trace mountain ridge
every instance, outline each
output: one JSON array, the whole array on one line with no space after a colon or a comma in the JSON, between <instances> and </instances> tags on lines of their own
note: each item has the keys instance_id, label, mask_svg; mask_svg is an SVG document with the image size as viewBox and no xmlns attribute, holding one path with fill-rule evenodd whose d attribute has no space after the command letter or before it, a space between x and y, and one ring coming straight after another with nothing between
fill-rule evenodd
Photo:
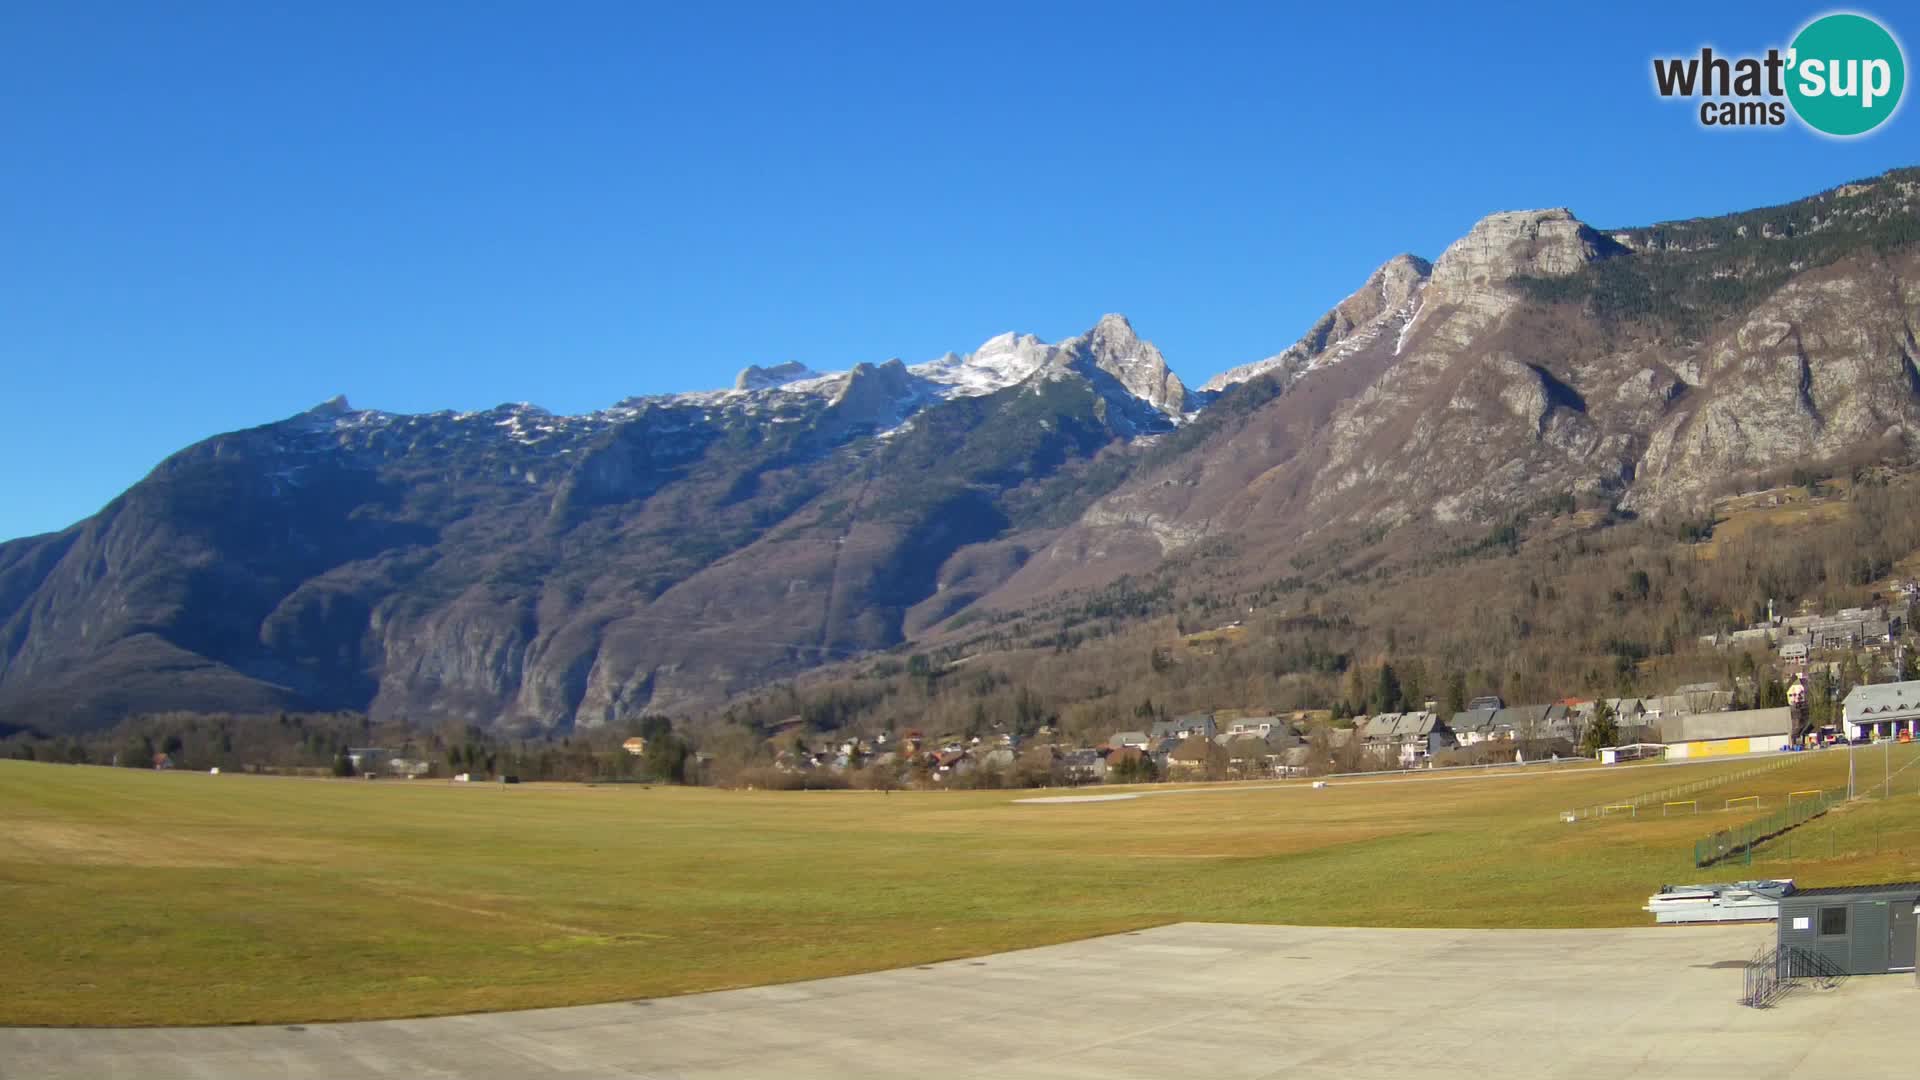
<instances>
[{"instance_id":1,"label":"mountain ridge","mask_svg":"<svg viewBox=\"0 0 1920 1080\"><path fill-rule=\"evenodd\" d=\"M134 709L343 708L422 723L449 720L527 731L560 731L710 704L818 666L936 636L966 615L1019 612L1223 545L1249 576L1302 555L1332 536L1484 530L1546 500L1579 499L1625 513L1685 513L1717 485L1786 465L1862 454L1911 461L1920 420L1913 326L1920 322L1920 173L1909 169L1777 207L1651 227L1597 231L1563 209L1490 213L1431 262L1406 254L1387 261L1284 350L1190 390L1122 315L1054 344L1013 332L915 366L895 359L824 374L793 362L743 369L732 389L628 398L595 412L562 417L528 404L411 415L356 408L343 396L281 421L215 436L173 454L96 515L59 532L0 544L0 712L51 728L103 725Z\"/></svg>"}]
</instances>

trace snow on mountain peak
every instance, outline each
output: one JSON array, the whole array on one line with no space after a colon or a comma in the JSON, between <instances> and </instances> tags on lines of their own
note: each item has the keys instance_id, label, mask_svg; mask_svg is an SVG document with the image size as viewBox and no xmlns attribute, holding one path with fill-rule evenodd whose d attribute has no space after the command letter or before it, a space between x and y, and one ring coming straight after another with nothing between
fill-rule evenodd
<instances>
[{"instance_id":1,"label":"snow on mountain peak","mask_svg":"<svg viewBox=\"0 0 1920 1080\"><path fill-rule=\"evenodd\" d=\"M1373 344L1389 331L1395 335L1394 354L1398 355L1420 310L1420 302L1433 271L1433 265L1416 256L1402 254L1378 267L1361 287L1327 312L1294 344L1281 352L1218 374L1201 387L1204 392L1216 392L1278 370L1287 381L1312 370L1336 364Z\"/></svg>"},{"instance_id":2,"label":"snow on mountain peak","mask_svg":"<svg viewBox=\"0 0 1920 1080\"><path fill-rule=\"evenodd\" d=\"M909 368L912 374L935 385L941 397L965 397L986 395L1022 382L1049 363L1057 349L1041 341L1034 335L1009 332L990 338L971 353L963 356L949 352L939 359Z\"/></svg>"}]
</instances>

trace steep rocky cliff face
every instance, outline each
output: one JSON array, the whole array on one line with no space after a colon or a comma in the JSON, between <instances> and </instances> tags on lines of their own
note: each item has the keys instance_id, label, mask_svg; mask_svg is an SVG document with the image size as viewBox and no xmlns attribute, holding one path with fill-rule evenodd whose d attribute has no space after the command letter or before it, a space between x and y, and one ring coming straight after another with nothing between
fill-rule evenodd
<instances>
[{"instance_id":1,"label":"steep rocky cliff face","mask_svg":"<svg viewBox=\"0 0 1920 1080\"><path fill-rule=\"evenodd\" d=\"M1920 173L1905 171L1774 209L1635 229L1596 231L1563 209L1492 214L1435 259L1393 258L1280 353L1226 373L1192 394L1119 315L1057 345L1012 333L920 365L890 361L823 375L793 363L746 369L731 390L633 400L589 416L559 417L528 406L407 417L353 409L341 400L275 424L216 437L173 456L99 514L61 533L0 544L0 709L9 721L55 728L111 722L130 710L328 707L554 730L711 703L766 681L933 633L969 609L1019 610L1037 598L1155 568L1219 537L1256 573L1332 532L1481 528L1570 494L1638 513L1682 512L1743 475L1861 455L1911 462L1920 421Z\"/></svg>"},{"instance_id":2,"label":"steep rocky cliff face","mask_svg":"<svg viewBox=\"0 0 1920 1080\"><path fill-rule=\"evenodd\" d=\"M1399 336L1414 316L1432 268L1426 261L1411 255L1399 255L1375 271L1361 287L1323 316L1296 343L1279 354L1220 373L1201 387L1205 392L1218 392L1271 373L1285 386L1310 370L1336 363L1375 343L1383 335L1390 335L1399 347Z\"/></svg>"},{"instance_id":3,"label":"steep rocky cliff face","mask_svg":"<svg viewBox=\"0 0 1920 1080\"><path fill-rule=\"evenodd\" d=\"M1766 211L1602 234L1561 209L1493 214L1448 248L1430 269L1405 257L1385 265L1286 352L1215 379L1206 389L1251 391L1264 380L1263 403L1210 430L1204 414L1183 454L1143 471L1093 505L986 602L1003 607L1154 566L1210 537L1231 537L1257 566L1333 527L1494 524L1550 497L1575 494L1641 512L1685 512L1741 476L1863 454L1910 461L1920 429L1920 381L1913 333L1920 309L1920 184L1911 170Z\"/></svg>"}]
</instances>

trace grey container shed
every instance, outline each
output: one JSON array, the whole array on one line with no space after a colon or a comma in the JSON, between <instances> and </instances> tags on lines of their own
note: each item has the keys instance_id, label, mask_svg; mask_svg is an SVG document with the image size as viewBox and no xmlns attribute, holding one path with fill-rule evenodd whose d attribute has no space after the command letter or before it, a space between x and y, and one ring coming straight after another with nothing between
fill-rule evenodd
<instances>
[{"instance_id":1,"label":"grey container shed","mask_svg":"<svg viewBox=\"0 0 1920 1080\"><path fill-rule=\"evenodd\" d=\"M1920 882L1800 889L1781 898L1777 927L1778 943L1783 957L1790 947L1824 958L1839 974L1854 975L1914 971L1916 960L1916 906L1920 906Z\"/></svg>"}]
</instances>

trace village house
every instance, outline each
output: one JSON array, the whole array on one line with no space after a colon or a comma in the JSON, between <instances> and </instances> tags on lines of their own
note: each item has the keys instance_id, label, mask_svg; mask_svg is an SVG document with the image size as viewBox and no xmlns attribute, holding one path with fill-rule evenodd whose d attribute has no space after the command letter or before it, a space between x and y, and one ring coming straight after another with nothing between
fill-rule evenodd
<instances>
[{"instance_id":1,"label":"village house","mask_svg":"<svg viewBox=\"0 0 1920 1080\"><path fill-rule=\"evenodd\" d=\"M1104 780L1107 769L1107 758L1097 750L1084 748L1065 751L1060 758L1068 783L1098 783Z\"/></svg>"},{"instance_id":2,"label":"village house","mask_svg":"<svg viewBox=\"0 0 1920 1080\"><path fill-rule=\"evenodd\" d=\"M1859 646L1889 644L1901 631L1900 618L1888 616L1883 610L1846 609L1830 619L1824 619L1808 627L1806 633L1809 646L1814 650L1853 648Z\"/></svg>"},{"instance_id":3,"label":"village house","mask_svg":"<svg viewBox=\"0 0 1920 1080\"><path fill-rule=\"evenodd\" d=\"M1265 739L1255 734L1227 735L1224 746L1228 775L1240 778L1247 779L1270 775L1273 750Z\"/></svg>"},{"instance_id":4,"label":"village house","mask_svg":"<svg viewBox=\"0 0 1920 1080\"><path fill-rule=\"evenodd\" d=\"M1151 762L1151 758L1142 747L1122 746L1111 749L1106 758L1106 772L1109 777L1127 767L1133 767L1137 773L1141 764Z\"/></svg>"},{"instance_id":5,"label":"village house","mask_svg":"<svg viewBox=\"0 0 1920 1080\"><path fill-rule=\"evenodd\" d=\"M1132 748L1144 750L1151 745L1150 737L1146 732L1137 730L1115 732L1109 740L1108 745L1114 748Z\"/></svg>"},{"instance_id":6,"label":"village house","mask_svg":"<svg viewBox=\"0 0 1920 1080\"><path fill-rule=\"evenodd\" d=\"M1396 712L1376 714L1370 717L1356 718L1355 730L1370 748L1383 749L1395 743L1394 732L1402 714Z\"/></svg>"},{"instance_id":7,"label":"village house","mask_svg":"<svg viewBox=\"0 0 1920 1080\"><path fill-rule=\"evenodd\" d=\"M1508 733L1509 737L1526 741L1573 740L1575 736L1570 711L1565 705L1530 705L1505 708L1494 715L1493 722L1495 730Z\"/></svg>"},{"instance_id":8,"label":"village house","mask_svg":"<svg viewBox=\"0 0 1920 1080\"><path fill-rule=\"evenodd\" d=\"M1208 775L1210 766L1225 768L1225 750L1208 738L1189 738L1178 743L1168 756L1166 767L1169 775L1188 778L1204 778Z\"/></svg>"},{"instance_id":9,"label":"village house","mask_svg":"<svg viewBox=\"0 0 1920 1080\"><path fill-rule=\"evenodd\" d=\"M1700 683L1679 687L1669 693L1649 700L1649 712L1661 717L1685 714L1707 713L1725 711L1731 707L1734 694L1717 683Z\"/></svg>"},{"instance_id":10,"label":"village house","mask_svg":"<svg viewBox=\"0 0 1920 1080\"><path fill-rule=\"evenodd\" d=\"M1213 715L1206 713L1194 713L1180 716L1170 720L1155 721L1149 733L1150 738L1155 741L1165 738L1187 739L1196 736L1205 739L1212 739L1217 732Z\"/></svg>"},{"instance_id":11,"label":"village house","mask_svg":"<svg viewBox=\"0 0 1920 1080\"><path fill-rule=\"evenodd\" d=\"M1153 740L1149 752L1158 767L1164 771L1169 768L1172 752L1183 745L1183 740L1167 737Z\"/></svg>"},{"instance_id":12,"label":"village house","mask_svg":"<svg viewBox=\"0 0 1920 1080\"><path fill-rule=\"evenodd\" d=\"M1633 727L1646 726L1657 721L1658 715L1643 698L1611 698L1606 701L1616 723L1623 727Z\"/></svg>"},{"instance_id":13,"label":"village house","mask_svg":"<svg viewBox=\"0 0 1920 1080\"><path fill-rule=\"evenodd\" d=\"M937 751L932 757L930 776L937 782L943 782L969 773L975 768L975 762L970 753L964 749Z\"/></svg>"},{"instance_id":14,"label":"village house","mask_svg":"<svg viewBox=\"0 0 1920 1080\"><path fill-rule=\"evenodd\" d=\"M1460 746L1471 746L1494 739L1494 717L1499 710L1495 708L1475 708L1456 713L1446 724Z\"/></svg>"},{"instance_id":15,"label":"village house","mask_svg":"<svg viewBox=\"0 0 1920 1080\"><path fill-rule=\"evenodd\" d=\"M1426 710L1403 713L1393 734L1399 762L1402 768L1418 767L1434 754L1457 745L1450 732L1436 713Z\"/></svg>"},{"instance_id":16,"label":"village house","mask_svg":"<svg viewBox=\"0 0 1920 1080\"><path fill-rule=\"evenodd\" d=\"M1273 766L1276 776L1286 777L1305 775L1308 771L1312 752L1309 747L1302 745L1289 748L1280 752Z\"/></svg>"},{"instance_id":17,"label":"village house","mask_svg":"<svg viewBox=\"0 0 1920 1080\"><path fill-rule=\"evenodd\" d=\"M1276 751L1280 751L1305 744L1305 739L1290 725L1282 724L1269 731L1264 737L1270 748Z\"/></svg>"},{"instance_id":18,"label":"village house","mask_svg":"<svg viewBox=\"0 0 1920 1080\"><path fill-rule=\"evenodd\" d=\"M1290 728L1284 721L1274 716L1255 716L1234 720L1227 729L1228 735L1251 735L1264 738L1277 729Z\"/></svg>"}]
</instances>

